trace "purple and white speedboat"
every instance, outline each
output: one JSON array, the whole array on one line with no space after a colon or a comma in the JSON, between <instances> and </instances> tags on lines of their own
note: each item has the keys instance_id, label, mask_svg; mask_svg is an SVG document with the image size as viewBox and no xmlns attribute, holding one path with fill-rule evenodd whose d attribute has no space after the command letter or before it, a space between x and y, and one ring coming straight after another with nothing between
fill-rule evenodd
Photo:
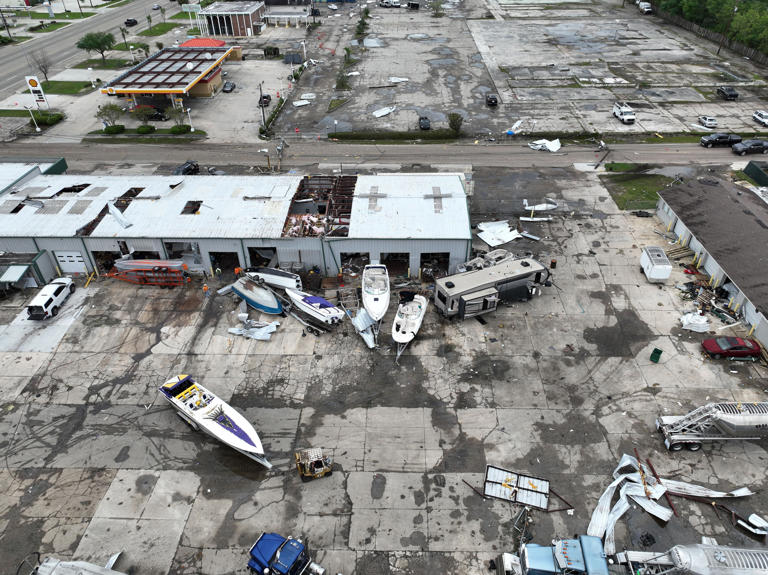
<instances>
[{"instance_id":1,"label":"purple and white speedboat","mask_svg":"<svg viewBox=\"0 0 768 575\"><path fill-rule=\"evenodd\" d=\"M178 416L189 424L194 430L201 430L230 447L270 469L273 465L266 459L260 439L253 427L240 413L187 375L178 375L166 381L159 389L176 411Z\"/></svg>"},{"instance_id":2,"label":"purple and white speedboat","mask_svg":"<svg viewBox=\"0 0 768 575\"><path fill-rule=\"evenodd\" d=\"M285 291L297 309L324 323L332 325L341 322L346 313L342 310L321 297L312 295L298 290L290 289L286 289Z\"/></svg>"}]
</instances>

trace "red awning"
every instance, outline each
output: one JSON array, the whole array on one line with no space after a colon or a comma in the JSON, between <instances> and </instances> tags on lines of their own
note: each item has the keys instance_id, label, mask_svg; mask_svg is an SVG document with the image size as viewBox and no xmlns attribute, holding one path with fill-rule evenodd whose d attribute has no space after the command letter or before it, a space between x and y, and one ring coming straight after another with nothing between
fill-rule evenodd
<instances>
[{"instance_id":1,"label":"red awning","mask_svg":"<svg viewBox=\"0 0 768 575\"><path fill-rule=\"evenodd\" d=\"M226 45L226 42L218 39L210 38L194 38L189 40L188 40L181 44L180 47L221 47Z\"/></svg>"}]
</instances>

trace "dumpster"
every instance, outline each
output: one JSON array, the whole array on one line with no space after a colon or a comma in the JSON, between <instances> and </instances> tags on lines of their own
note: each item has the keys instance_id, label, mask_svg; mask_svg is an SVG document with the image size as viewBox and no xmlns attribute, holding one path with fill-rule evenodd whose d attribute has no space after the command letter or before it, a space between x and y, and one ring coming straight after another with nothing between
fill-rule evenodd
<instances>
[{"instance_id":1,"label":"dumpster","mask_svg":"<svg viewBox=\"0 0 768 575\"><path fill-rule=\"evenodd\" d=\"M658 348L654 348L650 356L650 360L655 363L658 363L661 356L663 352L664 351Z\"/></svg>"}]
</instances>

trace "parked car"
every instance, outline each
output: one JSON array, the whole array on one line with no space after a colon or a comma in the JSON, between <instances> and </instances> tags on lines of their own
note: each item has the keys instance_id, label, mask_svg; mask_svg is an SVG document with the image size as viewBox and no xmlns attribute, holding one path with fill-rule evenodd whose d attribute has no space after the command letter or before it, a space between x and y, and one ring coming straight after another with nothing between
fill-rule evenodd
<instances>
[{"instance_id":1,"label":"parked car","mask_svg":"<svg viewBox=\"0 0 768 575\"><path fill-rule=\"evenodd\" d=\"M731 149L735 153L743 156L747 154L761 153L765 154L768 153L768 142L763 140L747 140L740 143L734 144Z\"/></svg>"},{"instance_id":2,"label":"parked car","mask_svg":"<svg viewBox=\"0 0 768 575\"><path fill-rule=\"evenodd\" d=\"M197 161L188 161L174 169L173 175L193 175L198 174L200 170Z\"/></svg>"},{"instance_id":3,"label":"parked car","mask_svg":"<svg viewBox=\"0 0 768 575\"><path fill-rule=\"evenodd\" d=\"M733 358L749 358L756 359L760 357L761 353L761 348L757 341L750 339L744 339L736 337L719 337L702 340L702 347L707 354L714 359L718 359L726 357Z\"/></svg>"},{"instance_id":4,"label":"parked car","mask_svg":"<svg viewBox=\"0 0 768 575\"><path fill-rule=\"evenodd\" d=\"M236 84L235 83L230 81L225 81L223 86L222 91L226 93L229 93L235 90L236 86Z\"/></svg>"},{"instance_id":5,"label":"parked car","mask_svg":"<svg viewBox=\"0 0 768 575\"><path fill-rule=\"evenodd\" d=\"M271 95L267 94L263 94L259 99L258 104L261 107L268 107L271 102Z\"/></svg>"},{"instance_id":6,"label":"parked car","mask_svg":"<svg viewBox=\"0 0 768 575\"><path fill-rule=\"evenodd\" d=\"M624 124L634 124L636 118L634 110L625 102L615 102L612 111L613 115L618 119Z\"/></svg>"},{"instance_id":7,"label":"parked car","mask_svg":"<svg viewBox=\"0 0 768 575\"><path fill-rule=\"evenodd\" d=\"M759 123L764 126L768 126L768 112L763 110L758 110L753 113L752 118Z\"/></svg>"},{"instance_id":8,"label":"parked car","mask_svg":"<svg viewBox=\"0 0 768 575\"><path fill-rule=\"evenodd\" d=\"M496 106L498 103L498 97L496 94L492 93L487 93L485 97L485 99L486 105L491 106Z\"/></svg>"},{"instance_id":9,"label":"parked car","mask_svg":"<svg viewBox=\"0 0 768 575\"><path fill-rule=\"evenodd\" d=\"M739 95L737 91L732 87L728 86L721 86L716 89L717 95L726 100L736 100Z\"/></svg>"},{"instance_id":10,"label":"parked car","mask_svg":"<svg viewBox=\"0 0 768 575\"><path fill-rule=\"evenodd\" d=\"M638 2L637 5L642 14L651 14L653 13L652 6L649 2Z\"/></svg>"},{"instance_id":11,"label":"parked car","mask_svg":"<svg viewBox=\"0 0 768 575\"><path fill-rule=\"evenodd\" d=\"M42 288L27 307L27 311L29 319L38 320L43 320L58 315L59 309L65 301L75 290L75 285L70 277L62 277L55 279L47 285Z\"/></svg>"},{"instance_id":12,"label":"parked car","mask_svg":"<svg viewBox=\"0 0 768 575\"><path fill-rule=\"evenodd\" d=\"M130 27L134 26L138 24L138 21L134 18L129 18L125 20L124 24L126 27Z\"/></svg>"},{"instance_id":13,"label":"parked car","mask_svg":"<svg viewBox=\"0 0 768 575\"><path fill-rule=\"evenodd\" d=\"M697 120L701 126L708 128L717 128L717 122L716 118L708 116L698 116Z\"/></svg>"},{"instance_id":14,"label":"parked car","mask_svg":"<svg viewBox=\"0 0 768 575\"><path fill-rule=\"evenodd\" d=\"M732 146L742 141L742 137L734 134L718 133L704 135L700 140L700 144L704 147L709 148L717 146Z\"/></svg>"},{"instance_id":15,"label":"parked car","mask_svg":"<svg viewBox=\"0 0 768 575\"><path fill-rule=\"evenodd\" d=\"M420 116L418 121L419 127L422 130L428 130L431 128L431 124L429 118L425 116Z\"/></svg>"},{"instance_id":16,"label":"parked car","mask_svg":"<svg viewBox=\"0 0 768 575\"><path fill-rule=\"evenodd\" d=\"M152 9L153 10L160 10L160 5L158 4L153 4Z\"/></svg>"},{"instance_id":17,"label":"parked car","mask_svg":"<svg viewBox=\"0 0 768 575\"><path fill-rule=\"evenodd\" d=\"M332 4L327 4L328 9L335 11L339 9L338 8L336 5Z\"/></svg>"}]
</instances>

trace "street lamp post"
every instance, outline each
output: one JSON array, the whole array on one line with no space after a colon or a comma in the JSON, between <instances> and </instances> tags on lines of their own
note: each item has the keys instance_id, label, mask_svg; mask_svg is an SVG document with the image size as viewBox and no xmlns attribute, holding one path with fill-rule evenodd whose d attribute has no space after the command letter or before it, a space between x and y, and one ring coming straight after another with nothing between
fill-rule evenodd
<instances>
[{"instance_id":1,"label":"street lamp post","mask_svg":"<svg viewBox=\"0 0 768 575\"><path fill-rule=\"evenodd\" d=\"M337 128L338 120L334 120L334 136L337 132Z\"/></svg>"},{"instance_id":2,"label":"street lamp post","mask_svg":"<svg viewBox=\"0 0 768 575\"><path fill-rule=\"evenodd\" d=\"M41 130L38 125L32 111L32 107L30 106L24 106L29 112L33 122L35 129L36 132L40 132Z\"/></svg>"},{"instance_id":3,"label":"street lamp post","mask_svg":"<svg viewBox=\"0 0 768 575\"><path fill-rule=\"evenodd\" d=\"M191 108L187 108L186 111L188 116L190 127L190 132L194 132L196 130L195 129L192 124L191 117Z\"/></svg>"},{"instance_id":4,"label":"street lamp post","mask_svg":"<svg viewBox=\"0 0 768 575\"><path fill-rule=\"evenodd\" d=\"M735 2L734 6L733 11L727 25L726 29L723 33L716 54L719 55L722 48L729 35L731 26L738 10L738 6Z\"/></svg>"},{"instance_id":5,"label":"street lamp post","mask_svg":"<svg viewBox=\"0 0 768 575\"><path fill-rule=\"evenodd\" d=\"M89 79L91 83L92 87L92 88L96 88L96 86L95 82L93 78L93 69L92 67L88 67L87 69L89 74Z\"/></svg>"},{"instance_id":6,"label":"street lamp post","mask_svg":"<svg viewBox=\"0 0 768 575\"><path fill-rule=\"evenodd\" d=\"M263 103L263 81L259 83L260 98L259 101L259 106L261 110L262 122L262 127L265 132L266 130L266 119L264 107Z\"/></svg>"},{"instance_id":7,"label":"street lamp post","mask_svg":"<svg viewBox=\"0 0 768 575\"><path fill-rule=\"evenodd\" d=\"M135 57L133 51L134 47L135 46L131 45L129 47L130 54L131 52L132 62L135 63Z\"/></svg>"},{"instance_id":8,"label":"street lamp post","mask_svg":"<svg viewBox=\"0 0 768 575\"><path fill-rule=\"evenodd\" d=\"M307 59L307 54L305 41L301 41L301 43L303 50L303 62L301 63L306 63Z\"/></svg>"}]
</instances>

